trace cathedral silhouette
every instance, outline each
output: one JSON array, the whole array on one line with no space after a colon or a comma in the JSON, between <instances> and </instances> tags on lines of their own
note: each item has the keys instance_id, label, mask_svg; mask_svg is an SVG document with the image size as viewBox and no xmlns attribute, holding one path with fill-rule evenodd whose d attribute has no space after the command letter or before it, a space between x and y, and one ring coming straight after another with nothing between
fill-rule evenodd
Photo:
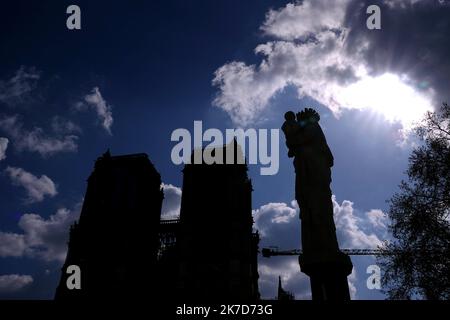
<instances>
[{"instance_id":1,"label":"cathedral silhouette","mask_svg":"<svg viewBox=\"0 0 450 320\"><path fill-rule=\"evenodd\" d=\"M132 299L142 290L172 299L187 301L250 301L259 300L257 259L259 238L258 233L253 231L252 205L252 185L247 173L248 169L245 162L232 164L186 164L184 168L180 217L174 220L161 220L162 201L164 197L160 175L145 153L113 156L108 151L95 162L94 170L88 179L87 189L79 221L71 226L66 260L62 268L60 282L56 290L55 299L97 299L101 298ZM81 289L68 289L67 280L70 275L66 269L71 265L78 265L81 271ZM243 155L235 141L221 149L234 148L235 159ZM211 152L217 152L220 147Z\"/></svg>"}]
</instances>

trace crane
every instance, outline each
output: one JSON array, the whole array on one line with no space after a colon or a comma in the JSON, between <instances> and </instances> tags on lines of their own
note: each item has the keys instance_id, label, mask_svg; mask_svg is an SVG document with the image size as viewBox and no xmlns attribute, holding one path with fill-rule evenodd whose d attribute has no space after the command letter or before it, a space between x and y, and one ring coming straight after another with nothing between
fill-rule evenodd
<instances>
[{"instance_id":1,"label":"crane","mask_svg":"<svg viewBox=\"0 0 450 320\"><path fill-rule=\"evenodd\" d=\"M279 250L278 247L268 247L262 249L262 253L263 257L270 258L268 257L275 256L285 256L298 255L302 254L302 250L300 249L283 250ZM378 249L341 249L340 251L346 254L351 255L384 255L388 254L388 253L382 250Z\"/></svg>"},{"instance_id":2,"label":"crane","mask_svg":"<svg viewBox=\"0 0 450 320\"><path fill-rule=\"evenodd\" d=\"M392 250L372 249L340 249L341 252L350 255L369 255L380 256L393 255L402 252L404 253L405 251ZM302 255L302 249L280 250L275 246L271 246L262 249L262 256L268 258L272 256L287 256ZM414 249L406 251L410 253L419 252L424 255L433 254L447 254L448 249L444 248L436 248L428 249L430 248L420 250L412 248Z\"/></svg>"}]
</instances>

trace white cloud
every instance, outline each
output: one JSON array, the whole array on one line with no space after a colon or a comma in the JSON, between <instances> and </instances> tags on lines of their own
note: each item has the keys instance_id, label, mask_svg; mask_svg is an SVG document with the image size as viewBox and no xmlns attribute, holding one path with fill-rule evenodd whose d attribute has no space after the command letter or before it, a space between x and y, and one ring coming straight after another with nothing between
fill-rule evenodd
<instances>
[{"instance_id":1,"label":"white cloud","mask_svg":"<svg viewBox=\"0 0 450 320\"><path fill-rule=\"evenodd\" d=\"M40 73L34 67L28 68L22 66L16 71L15 75L6 81L0 81L0 101L10 106L14 106L19 103L24 101L25 97L35 89L37 85L37 82L40 78Z\"/></svg>"},{"instance_id":2,"label":"white cloud","mask_svg":"<svg viewBox=\"0 0 450 320\"><path fill-rule=\"evenodd\" d=\"M79 217L79 210L71 211L65 208L59 208L55 214L46 219L39 215L35 214L24 214L19 221L19 225L24 231L25 240L29 248L31 255L36 255L47 261L64 261L66 256L68 235L70 226Z\"/></svg>"},{"instance_id":3,"label":"white cloud","mask_svg":"<svg viewBox=\"0 0 450 320\"><path fill-rule=\"evenodd\" d=\"M255 227L260 233L261 237L265 238L269 238L280 239L281 234L283 234L287 231L286 228L292 227L292 222L296 222L300 221L293 218L297 217L298 219L297 209L296 209L293 201L290 206L285 203L269 203L262 206L259 209L253 210L253 214L255 222Z\"/></svg>"},{"instance_id":4,"label":"white cloud","mask_svg":"<svg viewBox=\"0 0 450 320\"><path fill-rule=\"evenodd\" d=\"M0 230L0 257L18 257L23 256L27 248L25 240L24 235L19 234L2 232Z\"/></svg>"},{"instance_id":5,"label":"white cloud","mask_svg":"<svg viewBox=\"0 0 450 320\"><path fill-rule=\"evenodd\" d=\"M8 174L14 185L19 186L25 188L28 194L28 199L26 200L30 203L43 201L46 195L52 197L57 194L57 190L56 186L52 180L45 175L41 175L38 179L38 177L26 171L21 168L12 167L8 166L4 171Z\"/></svg>"},{"instance_id":6,"label":"white cloud","mask_svg":"<svg viewBox=\"0 0 450 320\"><path fill-rule=\"evenodd\" d=\"M385 213L378 209L371 209L367 214L369 221L370 222L372 226L376 228L387 229L387 225L386 225L388 217Z\"/></svg>"},{"instance_id":7,"label":"white cloud","mask_svg":"<svg viewBox=\"0 0 450 320\"><path fill-rule=\"evenodd\" d=\"M181 197L182 193L181 189L171 184L162 184L163 189L164 193L164 198L162 206L161 219L174 219L179 218L181 202Z\"/></svg>"},{"instance_id":8,"label":"white cloud","mask_svg":"<svg viewBox=\"0 0 450 320\"><path fill-rule=\"evenodd\" d=\"M355 267L354 267L351 274L348 277L348 282L350 294L351 299L354 300L357 298L357 293L356 284L358 280L357 277L357 275Z\"/></svg>"},{"instance_id":9,"label":"white cloud","mask_svg":"<svg viewBox=\"0 0 450 320\"><path fill-rule=\"evenodd\" d=\"M9 139L2 137L0 137L0 161L6 158L6 151L8 146L9 140Z\"/></svg>"},{"instance_id":10,"label":"white cloud","mask_svg":"<svg viewBox=\"0 0 450 320\"><path fill-rule=\"evenodd\" d=\"M331 110L338 112L340 107L336 99L336 93L342 89L342 80L345 76L349 81L357 79L356 71L353 62L344 55L345 31L340 34L330 31L324 31L316 36L316 41L308 41L304 43L298 43L294 41L273 41L256 47L255 52L263 56L262 62L258 65L247 65L242 62L231 62L219 68L215 73L213 85L219 87L220 91L213 103L228 113L235 123L244 126L258 119L263 111L268 107L270 100L288 86L293 84L298 90L299 97L308 96L328 106Z\"/></svg>"},{"instance_id":11,"label":"white cloud","mask_svg":"<svg viewBox=\"0 0 450 320\"><path fill-rule=\"evenodd\" d=\"M307 0L297 4L289 3L283 8L278 10L270 10L266 15L266 20L261 28L266 34L287 40L292 40L316 34L322 31L336 29L340 27L345 15L345 10L349 0L323 1L309 1Z\"/></svg>"},{"instance_id":12,"label":"white cloud","mask_svg":"<svg viewBox=\"0 0 450 320\"><path fill-rule=\"evenodd\" d=\"M333 203L334 215L339 243L341 248L353 248L357 249L362 248L375 249L377 246L382 244L382 242L379 238L373 231L371 232L364 231L366 226L372 222L369 218L364 219L357 216L356 217L353 206L353 201L345 200L340 204L336 201L336 197L333 195L332 199Z\"/></svg>"},{"instance_id":13,"label":"white cloud","mask_svg":"<svg viewBox=\"0 0 450 320\"><path fill-rule=\"evenodd\" d=\"M414 120L418 120L426 110L431 110L431 98L433 91L418 93L410 86L408 77L388 73L377 76L369 74L369 67L364 59L364 54L368 47L364 42L356 50L347 51L348 29L343 26L349 0L330 1L322 0L305 0L294 4L289 4L278 10L270 10L261 28L269 36L275 40L257 46L254 53L262 55L260 64L251 65L238 61L233 61L224 65L216 70L212 83L220 90L212 103L228 113L234 123L240 126L246 126L261 119L264 111L282 90L289 86L296 87L299 98L307 96L326 106L337 115L344 109L359 109L368 108L385 116L387 120L401 122L405 128L410 128ZM387 77L390 81L389 85L384 85Z\"/></svg>"},{"instance_id":14,"label":"white cloud","mask_svg":"<svg viewBox=\"0 0 450 320\"><path fill-rule=\"evenodd\" d=\"M42 128L35 127L31 130L23 129L23 124L19 119L19 115L15 115L11 116L0 118L0 129L8 133L13 141L13 145L20 151L24 150L28 151L37 152L42 156L50 156L59 152L73 152L77 150L77 141L78 137L75 135L65 135L61 137L52 137L45 134Z\"/></svg>"},{"instance_id":15,"label":"white cloud","mask_svg":"<svg viewBox=\"0 0 450 320\"><path fill-rule=\"evenodd\" d=\"M14 292L20 290L29 285L33 282L33 278L29 275L28 275L9 274L11 275L0 275L0 292Z\"/></svg>"},{"instance_id":16,"label":"white cloud","mask_svg":"<svg viewBox=\"0 0 450 320\"><path fill-rule=\"evenodd\" d=\"M95 110L101 122L104 129L111 135L111 127L113 123L112 110L111 106L107 104L107 103L102 96L100 91L98 87L94 87L91 92L84 97L84 101ZM81 110L83 104L77 103L77 108Z\"/></svg>"},{"instance_id":17,"label":"white cloud","mask_svg":"<svg viewBox=\"0 0 450 320\"><path fill-rule=\"evenodd\" d=\"M0 232L0 257L18 257L22 256L33 257L37 257L46 261L56 261L63 262L66 256L68 239L70 226L78 219L81 206L79 202L72 211L65 208L61 208L47 219L37 214L32 213L24 214L19 221L19 227L23 230L22 234Z\"/></svg>"}]
</instances>

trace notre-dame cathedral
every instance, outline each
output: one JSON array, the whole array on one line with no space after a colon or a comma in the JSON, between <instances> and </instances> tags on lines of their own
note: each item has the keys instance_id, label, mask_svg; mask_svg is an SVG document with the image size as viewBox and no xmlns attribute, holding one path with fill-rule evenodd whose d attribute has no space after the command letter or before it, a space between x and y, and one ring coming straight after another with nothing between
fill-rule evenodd
<instances>
[{"instance_id":1,"label":"notre-dame cathedral","mask_svg":"<svg viewBox=\"0 0 450 320\"><path fill-rule=\"evenodd\" d=\"M57 288L55 298L62 299L132 298L142 290L185 301L207 301L242 300L249 301L259 299L257 260L259 236L253 230L252 207L252 186L247 174L247 164L187 164L184 168L180 218L175 220L161 220L162 201L164 197L160 176L146 154L135 154L111 157L109 151L96 160L94 171L90 176L79 221L71 227L66 260L62 270L60 282ZM69 289L67 285L69 265L77 265L81 271L81 289Z\"/></svg>"}]
</instances>

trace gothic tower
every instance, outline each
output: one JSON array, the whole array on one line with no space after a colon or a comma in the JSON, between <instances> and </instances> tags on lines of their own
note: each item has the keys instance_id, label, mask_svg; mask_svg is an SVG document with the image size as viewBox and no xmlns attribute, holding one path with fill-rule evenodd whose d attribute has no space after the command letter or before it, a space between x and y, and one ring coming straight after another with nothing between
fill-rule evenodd
<instances>
[{"instance_id":1,"label":"gothic tower","mask_svg":"<svg viewBox=\"0 0 450 320\"><path fill-rule=\"evenodd\" d=\"M71 227L67 256L62 271L60 282L56 292L55 299L80 298L132 298L145 288L151 287L155 282L155 268L159 243L158 233L163 195L160 176L146 154L135 154L119 156L110 156L109 151L96 160L94 171L90 176L79 221ZM67 269L70 265L77 265L81 271L81 289L68 289L66 283L68 276Z\"/></svg>"},{"instance_id":2,"label":"gothic tower","mask_svg":"<svg viewBox=\"0 0 450 320\"><path fill-rule=\"evenodd\" d=\"M179 271L177 289L180 298L199 301L254 300L259 298L258 282L257 259L259 236L253 232L252 205L251 197L252 191L252 185L247 173L248 168L244 160L240 163L230 164L186 164L183 171L183 183L179 230ZM243 156L236 142L231 144L222 148L215 148L211 153L222 152L225 161L226 151L230 148L234 148L234 159ZM193 153L201 151L196 149Z\"/></svg>"}]
</instances>

